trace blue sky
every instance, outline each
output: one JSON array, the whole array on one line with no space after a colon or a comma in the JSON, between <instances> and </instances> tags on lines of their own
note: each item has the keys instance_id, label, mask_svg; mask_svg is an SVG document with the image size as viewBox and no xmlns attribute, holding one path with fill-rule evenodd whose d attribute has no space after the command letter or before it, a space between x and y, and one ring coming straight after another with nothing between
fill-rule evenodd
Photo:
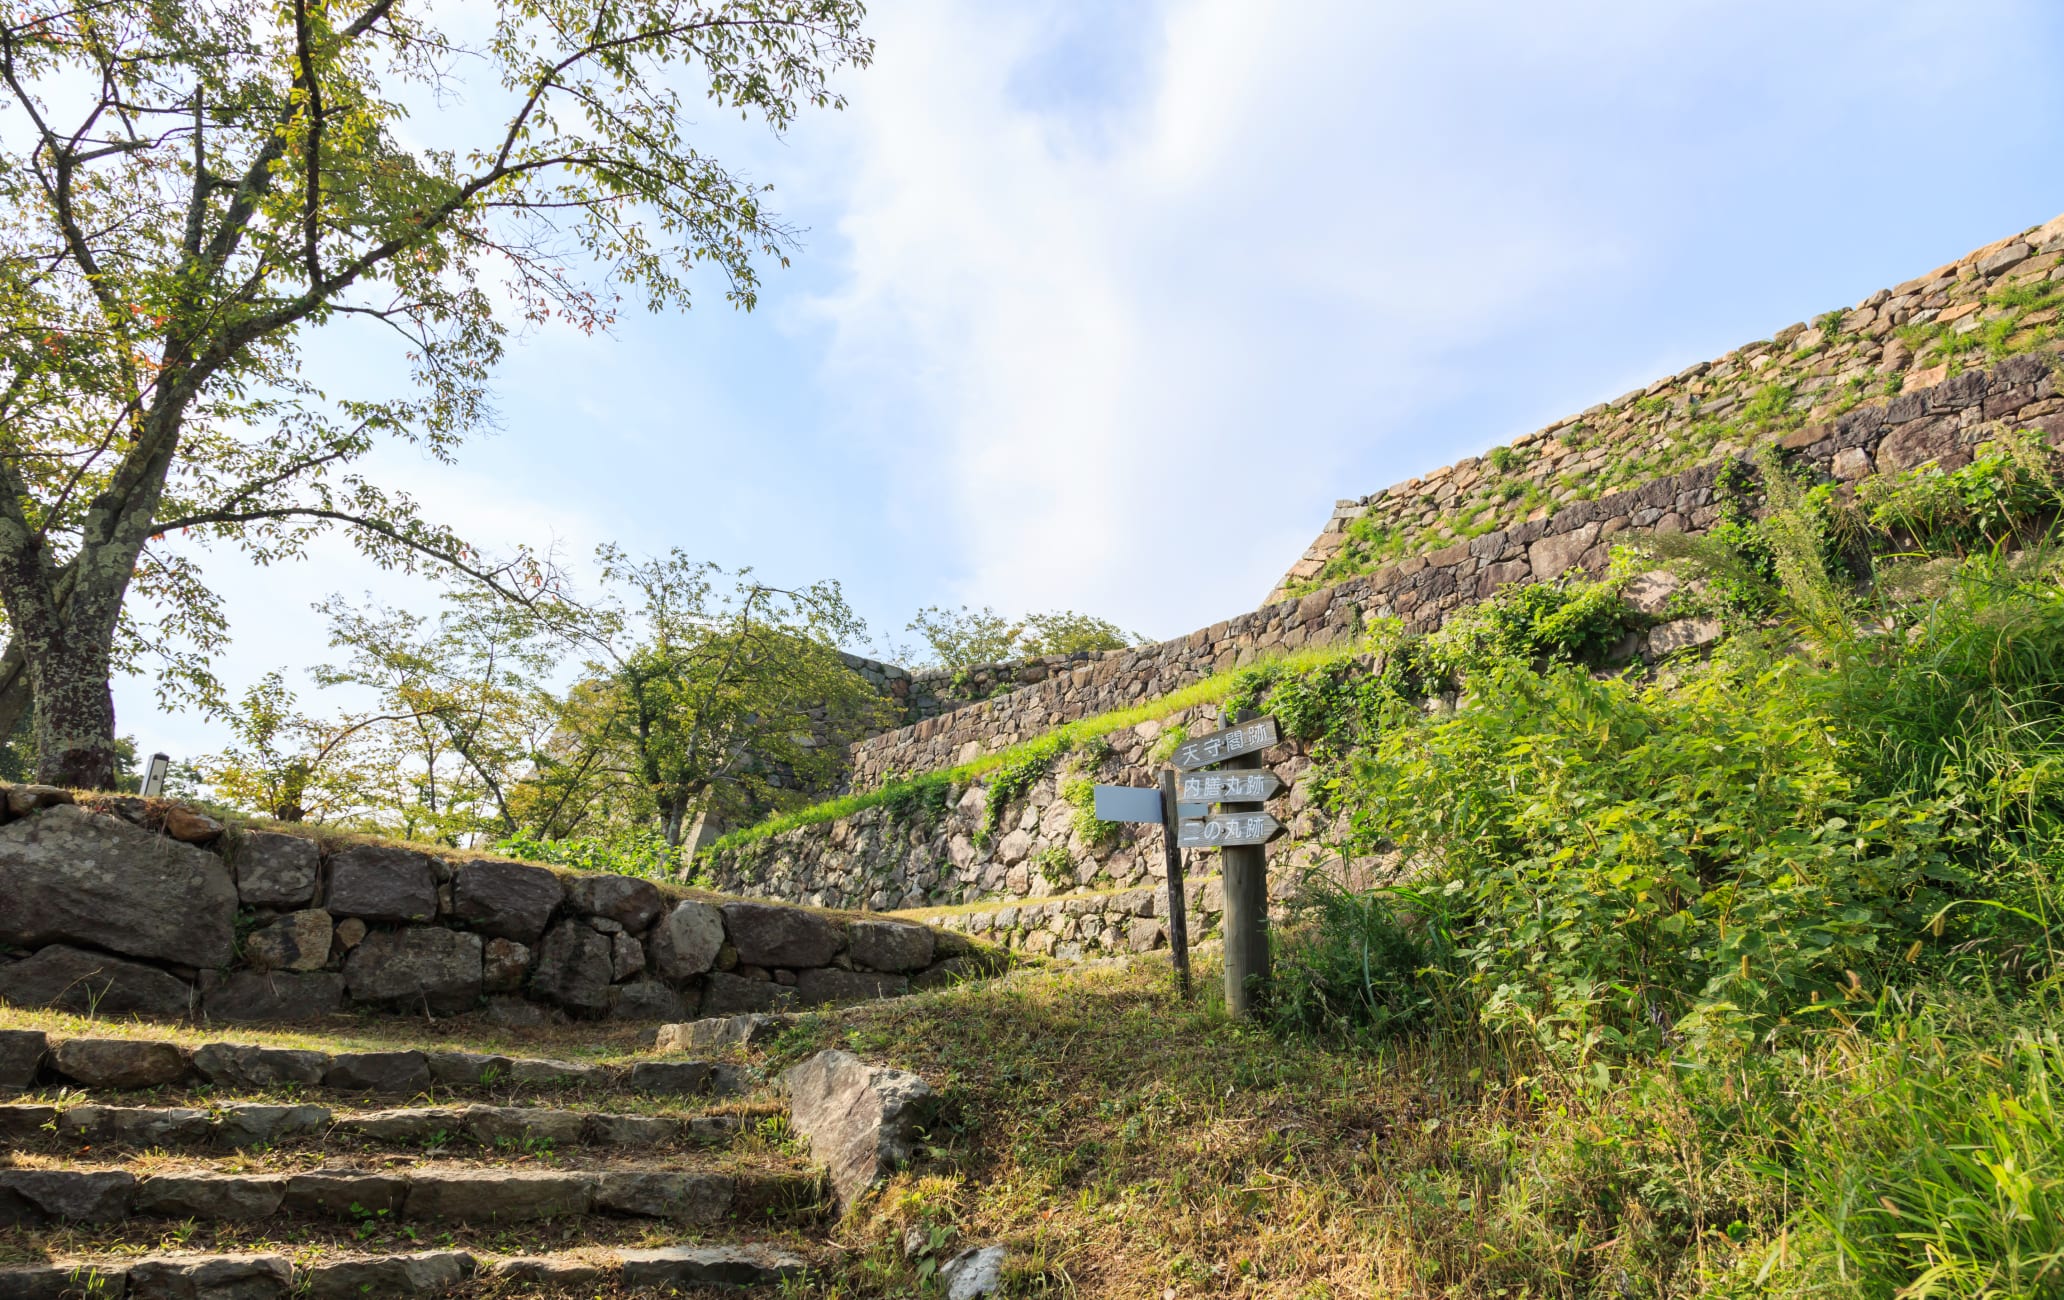
<instances>
[{"instance_id":1,"label":"blue sky","mask_svg":"<svg viewBox=\"0 0 2064 1300\"><path fill-rule=\"evenodd\" d=\"M1085 609L1160 638L1254 607L1342 498L1410 477L1925 270L2064 210L2064 8L2038 0L1530 3L873 0L876 65L842 80L851 108L804 118L785 140L713 120L706 140L728 162L776 186L775 205L808 234L792 269L770 272L757 313L731 311L716 286L686 315L628 315L608 338L549 327L521 342L497 379L501 427L447 468L387 450L379 470L489 547L555 544L577 558L605 539L650 552L668 547L784 580L837 578L876 629L894 636L927 603ZM238 635L225 674L238 685L275 666L297 673L326 654L311 602L336 591L428 608L432 586L372 570L329 544L305 565L253 571L225 553L210 562ZM224 733L204 718L160 714L144 681L117 684L121 729L183 758L220 745ZM372 339L337 338L311 361L342 384L392 363ZM1185 534L1177 519L1218 518Z\"/></svg>"}]
</instances>

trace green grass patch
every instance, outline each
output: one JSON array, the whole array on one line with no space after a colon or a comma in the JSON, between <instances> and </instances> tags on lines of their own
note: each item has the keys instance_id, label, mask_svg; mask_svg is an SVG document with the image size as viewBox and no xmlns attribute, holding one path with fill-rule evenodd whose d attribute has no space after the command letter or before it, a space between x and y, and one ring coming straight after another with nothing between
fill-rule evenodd
<instances>
[{"instance_id":1,"label":"green grass patch","mask_svg":"<svg viewBox=\"0 0 2064 1300\"><path fill-rule=\"evenodd\" d=\"M1012 774L1006 794L1021 794L1061 756L1107 735L1199 705L1223 702L1247 667L1225 671L1141 705L1092 715L1006 749L942 771L891 781L876 790L851 794L785 813L726 834L711 844L711 852L735 850L802 827L837 820L873 807L931 797L926 792L942 788L963 787L997 772ZM1288 668L1306 668L1341 660L1357 652L1357 643L1264 657L1255 663L1281 664ZM997 798L993 789L991 803L999 809L1009 798Z\"/></svg>"}]
</instances>

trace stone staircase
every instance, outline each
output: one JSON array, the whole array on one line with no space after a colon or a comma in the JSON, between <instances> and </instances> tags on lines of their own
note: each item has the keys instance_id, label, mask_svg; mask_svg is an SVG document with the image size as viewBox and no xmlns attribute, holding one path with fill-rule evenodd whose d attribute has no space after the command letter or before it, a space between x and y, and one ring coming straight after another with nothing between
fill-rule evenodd
<instances>
[{"instance_id":1,"label":"stone staircase","mask_svg":"<svg viewBox=\"0 0 2064 1300\"><path fill-rule=\"evenodd\" d=\"M715 1287L792 1287L828 1260L824 1231L837 1210L831 1183L794 1140L786 1101L744 1055L752 1032L662 1033L659 1053L611 1066L450 1051L327 1052L214 1041L197 1046L135 1038L52 1038L33 1030L0 1032L0 1147L0 1299L83 1296L197 1300L543 1293L587 1296ZM695 1056L675 1049L692 1039L716 1045Z\"/></svg>"}]
</instances>

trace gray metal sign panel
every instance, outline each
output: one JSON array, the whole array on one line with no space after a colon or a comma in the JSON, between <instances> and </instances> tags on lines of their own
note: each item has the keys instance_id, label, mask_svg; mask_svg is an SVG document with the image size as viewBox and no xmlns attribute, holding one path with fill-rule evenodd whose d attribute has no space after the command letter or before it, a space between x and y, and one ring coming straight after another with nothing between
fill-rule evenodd
<instances>
[{"instance_id":1,"label":"gray metal sign panel","mask_svg":"<svg viewBox=\"0 0 2064 1300\"><path fill-rule=\"evenodd\" d=\"M1094 786L1094 811L1097 818L1104 821L1160 824L1163 819L1160 789L1151 787L1130 787L1099 784Z\"/></svg>"},{"instance_id":2,"label":"gray metal sign panel","mask_svg":"<svg viewBox=\"0 0 2064 1300\"><path fill-rule=\"evenodd\" d=\"M1277 743L1278 733L1276 721L1271 717L1263 717L1206 735L1189 739L1177 747L1171 761L1178 770L1189 771L1244 754L1260 751Z\"/></svg>"},{"instance_id":3,"label":"gray metal sign panel","mask_svg":"<svg viewBox=\"0 0 2064 1300\"><path fill-rule=\"evenodd\" d=\"M1210 815L1210 809L1207 804L1197 803L1177 802L1177 816L1179 820L1183 820L1203 818Z\"/></svg>"},{"instance_id":4,"label":"gray metal sign panel","mask_svg":"<svg viewBox=\"0 0 2064 1300\"><path fill-rule=\"evenodd\" d=\"M1272 797L1282 788L1282 781L1264 768L1184 772L1178 779L1179 796L1182 800L1209 803L1232 802L1259 802Z\"/></svg>"},{"instance_id":5,"label":"gray metal sign panel","mask_svg":"<svg viewBox=\"0 0 2064 1300\"><path fill-rule=\"evenodd\" d=\"M1209 848L1263 844L1282 831L1283 826L1267 813L1228 813L1179 823L1179 846L1185 848Z\"/></svg>"}]
</instances>

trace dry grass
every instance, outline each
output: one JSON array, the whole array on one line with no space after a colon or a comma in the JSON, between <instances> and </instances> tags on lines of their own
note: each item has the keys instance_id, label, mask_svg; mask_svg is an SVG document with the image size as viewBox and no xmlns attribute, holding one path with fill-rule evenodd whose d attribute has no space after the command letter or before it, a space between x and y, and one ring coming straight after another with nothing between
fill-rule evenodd
<instances>
[{"instance_id":1,"label":"dry grass","mask_svg":"<svg viewBox=\"0 0 2064 1300\"><path fill-rule=\"evenodd\" d=\"M947 1116L932 1136L936 1150L838 1227L848 1259L825 1293L843 1297L921 1296L927 1293L900 1249L906 1227L937 1224L963 1240L1009 1246L1012 1295L1296 1297L1685 1294L1737 1252L1725 1231L1739 1187L1733 1168L1702 1169L1684 1141L1690 1122L1667 1090L1635 1104L1620 1090L1588 1097L1579 1085L1499 1076L1489 1043L1429 1042L1383 1052L1334 1049L1280 1038L1224 1018L1209 963L1200 963L1198 1003L1177 1001L1165 963L1139 961L1021 972L988 984L847 1010L841 1025L819 1020L776 1044L771 1065L832 1044L921 1073L947 1094ZM1700 1208L1690 1220L1627 1193L1629 1178L1688 1185Z\"/></svg>"}]
</instances>

